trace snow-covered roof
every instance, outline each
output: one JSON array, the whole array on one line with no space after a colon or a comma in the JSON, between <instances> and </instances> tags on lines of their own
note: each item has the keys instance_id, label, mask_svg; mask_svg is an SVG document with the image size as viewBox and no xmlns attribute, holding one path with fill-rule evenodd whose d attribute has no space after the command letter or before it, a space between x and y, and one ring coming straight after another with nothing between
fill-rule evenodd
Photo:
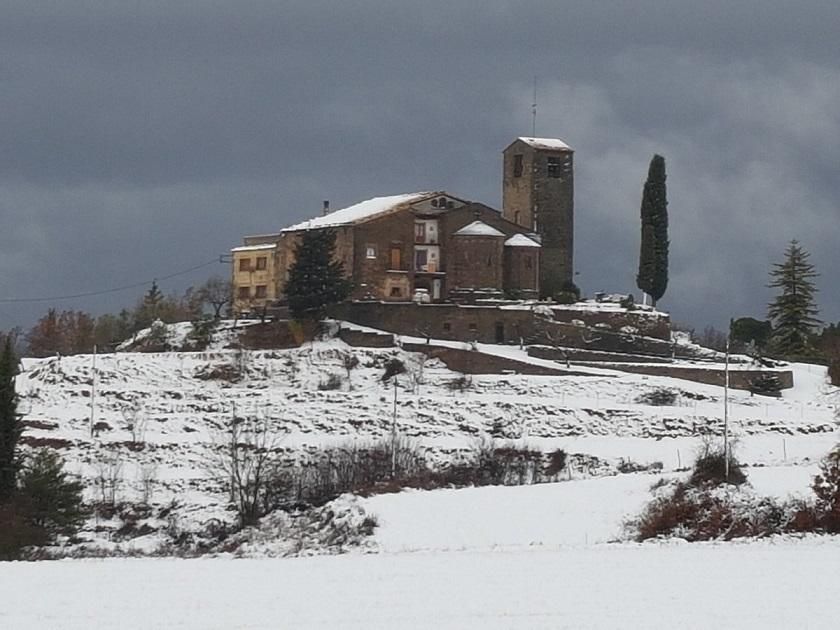
<instances>
[{"instance_id":1,"label":"snow-covered roof","mask_svg":"<svg viewBox=\"0 0 840 630\"><path fill-rule=\"evenodd\" d=\"M477 220L460 229L453 234L457 236L484 236L503 237L504 233L481 221Z\"/></svg>"},{"instance_id":2,"label":"snow-covered roof","mask_svg":"<svg viewBox=\"0 0 840 630\"><path fill-rule=\"evenodd\" d=\"M229 251L234 252L257 251L264 250L268 250L275 249L277 245L276 243L263 243L265 244L250 245L246 245L233 248Z\"/></svg>"},{"instance_id":3,"label":"snow-covered roof","mask_svg":"<svg viewBox=\"0 0 840 630\"><path fill-rule=\"evenodd\" d=\"M504 245L510 247L536 247L538 248L542 246L533 240L522 234L516 234L505 241Z\"/></svg>"},{"instance_id":4,"label":"snow-covered roof","mask_svg":"<svg viewBox=\"0 0 840 630\"><path fill-rule=\"evenodd\" d=\"M309 229L314 229L354 224L387 213L407 204L413 203L430 196L442 194L435 192L417 192L413 193L373 198L330 213L324 216L315 218L284 228L281 232L288 232Z\"/></svg>"},{"instance_id":5,"label":"snow-covered roof","mask_svg":"<svg viewBox=\"0 0 840 630\"><path fill-rule=\"evenodd\" d=\"M540 149L560 150L571 151L571 147L561 140L554 138L519 137L518 140L522 141L532 147Z\"/></svg>"}]
</instances>

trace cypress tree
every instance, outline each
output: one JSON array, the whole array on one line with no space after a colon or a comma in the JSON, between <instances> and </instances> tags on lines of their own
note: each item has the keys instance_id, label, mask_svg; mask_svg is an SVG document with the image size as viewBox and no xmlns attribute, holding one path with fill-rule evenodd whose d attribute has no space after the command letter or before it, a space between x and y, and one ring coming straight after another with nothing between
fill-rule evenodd
<instances>
[{"instance_id":1,"label":"cypress tree","mask_svg":"<svg viewBox=\"0 0 840 630\"><path fill-rule=\"evenodd\" d=\"M309 319L320 320L325 317L326 306L339 302L346 298L351 290L351 283L345 276L343 264L334 258L336 236L334 230L321 229L305 231L295 249L295 262L290 268L288 281L284 289L288 302L291 315L298 320Z\"/></svg>"},{"instance_id":2,"label":"cypress tree","mask_svg":"<svg viewBox=\"0 0 840 630\"><path fill-rule=\"evenodd\" d=\"M22 427L17 410L17 397L15 389L15 378L17 374L18 362L13 349L11 337L7 335L0 357L0 504L6 501L13 495L16 485L17 474L20 466L18 450L18 444L22 431Z\"/></svg>"},{"instance_id":3,"label":"cypress tree","mask_svg":"<svg viewBox=\"0 0 840 630\"><path fill-rule=\"evenodd\" d=\"M654 155L650 163L648 176L644 186L641 207L641 235L639 268L637 278L637 287L651 296L654 305L665 293L668 282L668 268L669 246L665 159L659 155Z\"/></svg>"},{"instance_id":4,"label":"cypress tree","mask_svg":"<svg viewBox=\"0 0 840 630\"><path fill-rule=\"evenodd\" d=\"M781 289L781 293L769 304L768 314L773 326L770 342L773 350L782 355L806 355L811 349L811 336L820 323L816 316L818 312L814 297L817 290L813 281L819 275L809 260L810 254L798 245L797 240L792 240L786 250L784 262L775 264L770 272L771 280L768 287Z\"/></svg>"}]
</instances>

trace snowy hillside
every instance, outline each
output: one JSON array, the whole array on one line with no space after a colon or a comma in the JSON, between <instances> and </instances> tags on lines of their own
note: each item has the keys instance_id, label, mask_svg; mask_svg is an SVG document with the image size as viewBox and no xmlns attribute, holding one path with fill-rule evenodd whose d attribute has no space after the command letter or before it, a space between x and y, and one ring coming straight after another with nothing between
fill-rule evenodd
<instances>
[{"instance_id":1,"label":"snowy hillside","mask_svg":"<svg viewBox=\"0 0 840 630\"><path fill-rule=\"evenodd\" d=\"M445 462L473 449L478 441L517 442L545 451L562 448L572 455L565 481L608 475L660 461L665 472L687 467L704 435L722 432L722 388L679 380L592 369L580 377L498 375L465 377L422 355L396 349L353 348L334 338L289 350L255 351L223 350L175 353L119 353L96 356L94 385L94 357L85 355L25 361L17 386L26 425L25 441L31 446L46 445L60 449L72 470L88 479L91 499L103 491L103 477L115 477L108 490L120 501L135 501L146 492L156 506L172 505L168 519L177 518L182 528L197 528L215 519L230 521L223 490L208 472L209 455L225 441L225 430L233 416L264 418L280 438L279 445L290 460L317 446L367 442L391 435L395 392L397 431L424 450L428 461ZM777 399L731 391L730 428L739 441L739 457L748 465L809 469L837 440L835 409L837 392L826 384L824 367L795 365L796 387ZM642 395L665 387L678 393L673 406L654 406L638 402ZM99 545L112 546L109 522L95 522L83 536ZM382 380L386 362L396 356L407 366L396 387ZM151 533L121 544L121 548L152 550L160 541ZM507 345L496 350L523 360L545 363ZM616 501L607 526L616 532L624 508ZM402 501L397 496L372 499L373 512L380 510L377 501ZM359 364L347 370L347 356L355 356ZM640 490L649 482L644 480L630 483Z\"/></svg>"},{"instance_id":2,"label":"snowy hillside","mask_svg":"<svg viewBox=\"0 0 840 630\"><path fill-rule=\"evenodd\" d=\"M723 388L672 379L585 368L586 376L527 376L512 374L466 377L424 357L394 348L354 348L332 339L295 349L247 352L223 349L219 342L208 352L107 354L91 356L27 360L17 382L29 445L55 447L87 482L89 499L111 491L117 503L149 498L148 513L93 517L67 552L83 554L170 554L172 540L189 532L221 527L235 519L222 485L207 465L224 441L231 418L261 417L280 438L279 447L290 461L320 446L366 442L391 435L396 390L397 428L437 464L456 459L484 442L525 444L547 452L560 447L571 455L559 482L530 486L416 490L365 497L344 496L303 516L276 511L254 528L232 536L236 551L194 563L153 558L51 563L3 563L0 580L11 585L11 598L31 604L0 611L0 626L19 628L337 628L582 628L833 627L836 614L827 603L836 591L840 545L835 537L780 537L735 544L629 543L622 525L650 499L650 485L660 477L681 477L707 434L722 431ZM807 495L817 462L837 441L837 390L827 385L824 367L793 365L796 386L777 399L731 391L730 426L754 491L769 496ZM639 401L663 388L677 392L673 405L654 406ZM396 381L382 382L387 362L398 357L408 369ZM509 346L480 348L525 361L538 361ZM270 557L331 553L351 550L344 556L274 560ZM38 588L50 592L48 600L35 605L29 594Z\"/></svg>"}]
</instances>

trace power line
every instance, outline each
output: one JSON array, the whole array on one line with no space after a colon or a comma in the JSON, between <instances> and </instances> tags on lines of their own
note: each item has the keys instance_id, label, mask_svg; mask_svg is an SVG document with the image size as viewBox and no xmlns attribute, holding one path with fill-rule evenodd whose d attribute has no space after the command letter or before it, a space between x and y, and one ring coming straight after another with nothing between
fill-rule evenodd
<instances>
[{"instance_id":1,"label":"power line","mask_svg":"<svg viewBox=\"0 0 840 630\"><path fill-rule=\"evenodd\" d=\"M158 281L163 281L186 274L222 261L219 257L214 259L167 275L161 276L148 280L122 286L70 295L66 295L45 297L21 298L0 298L0 303L29 303L46 302L68 300L109 294L142 287L146 286Z\"/></svg>"}]
</instances>

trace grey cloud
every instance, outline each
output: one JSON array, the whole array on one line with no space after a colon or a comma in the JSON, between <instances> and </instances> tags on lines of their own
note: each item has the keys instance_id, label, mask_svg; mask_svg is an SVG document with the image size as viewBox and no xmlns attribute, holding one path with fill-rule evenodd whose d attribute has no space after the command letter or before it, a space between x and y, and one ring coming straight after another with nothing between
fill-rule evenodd
<instances>
[{"instance_id":1,"label":"grey cloud","mask_svg":"<svg viewBox=\"0 0 840 630\"><path fill-rule=\"evenodd\" d=\"M338 206L381 194L439 187L498 206L500 198L500 150L516 135L530 132L531 77L539 75L539 133L567 138L577 150L577 259L584 289L634 290L640 191L651 153L662 152L668 160L673 244L671 287L663 303L678 319L722 325L731 314L762 314L768 295L765 273L790 238L799 237L826 275L839 262L833 241L838 218L835 164L840 163L836 42L840 6L833 2L652 2L393 2L365 0L350 2L171 3L166 2L2 3L0 27L0 211L4 227L0 235L0 291L7 296L68 293L147 278L215 256L246 234L274 229L318 211L322 198ZM0 325L30 322L45 306L0 306ZM840 320L840 299L824 276L821 300L826 320ZM72 305L101 310L132 302L136 295L124 294ZM169 284L176 290L203 277L199 273Z\"/></svg>"}]
</instances>

